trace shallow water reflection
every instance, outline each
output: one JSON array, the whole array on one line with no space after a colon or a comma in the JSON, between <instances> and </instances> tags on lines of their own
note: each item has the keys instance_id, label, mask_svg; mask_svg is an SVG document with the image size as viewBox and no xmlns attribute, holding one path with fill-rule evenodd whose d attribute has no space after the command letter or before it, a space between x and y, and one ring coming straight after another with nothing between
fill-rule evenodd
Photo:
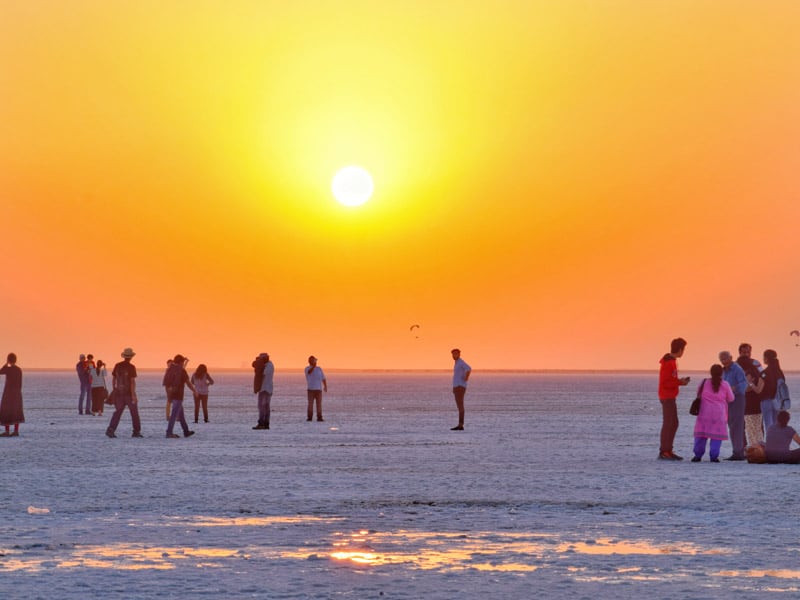
<instances>
[{"instance_id":1,"label":"shallow water reflection","mask_svg":"<svg viewBox=\"0 0 800 600\"><path fill-rule=\"evenodd\" d=\"M488 531L468 533L406 530L384 531L367 530L335 531L345 519L340 517L290 516L198 517L165 517L146 526L188 527L195 543L183 546L128 542L103 544L68 544L52 546L37 544L0 549L0 572L38 572L56 569L104 569L116 571L232 568L240 561L250 561L250 565L271 561L305 562L318 569L345 568L360 570L385 569L421 570L444 573L470 570L523 576L534 571L549 572L575 580L612 583L640 581L663 581L676 577L712 577L738 581L742 587L755 580L767 580L754 585L776 587L794 584L800 577L800 571L792 569L729 570L704 568L696 561L678 568L672 560L667 567L660 557L686 556L693 557L739 554L739 550L723 549L682 541L656 542L651 540L610 538L576 539L568 533L552 534L529 532ZM209 535L197 528L232 527L231 533ZM253 528L273 529L264 533ZM238 546L230 547L232 539Z\"/></svg>"}]
</instances>

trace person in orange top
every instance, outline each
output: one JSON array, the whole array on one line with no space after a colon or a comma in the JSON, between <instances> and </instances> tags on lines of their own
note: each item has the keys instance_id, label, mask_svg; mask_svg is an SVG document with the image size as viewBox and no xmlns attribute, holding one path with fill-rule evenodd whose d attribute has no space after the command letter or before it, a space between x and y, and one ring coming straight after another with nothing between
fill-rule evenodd
<instances>
[{"instance_id":1,"label":"person in orange top","mask_svg":"<svg viewBox=\"0 0 800 600\"><path fill-rule=\"evenodd\" d=\"M677 461L684 459L673 452L673 443L679 425L676 401L680 387L686 385L691 381L689 377L678 378L677 358L682 357L687 343L682 337L671 340L671 350L660 361L660 368L658 393L662 408L663 419L660 437L660 448L658 459Z\"/></svg>"}]
</instances>

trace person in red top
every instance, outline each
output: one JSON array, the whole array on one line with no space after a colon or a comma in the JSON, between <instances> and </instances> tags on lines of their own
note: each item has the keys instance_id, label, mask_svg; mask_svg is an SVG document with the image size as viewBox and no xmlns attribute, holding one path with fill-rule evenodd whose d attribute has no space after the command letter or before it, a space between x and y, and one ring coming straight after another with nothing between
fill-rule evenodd
<instances>
[{"instance_id":1,"label":"person in red top","mask_svg":"<svg viewBox=\"0 0 800 600\"><path fill-rule=\"evenodd\" d=\"M673 452L674 439L679 425L676 401L680 386L685 386L691 381L689 377L678 378L677 358L682 357L687 343L683 338L672 339L670 353L665 354L660 361L660 368L658 393L662 408L663 419L660 437L660 448L658 459L677 461L684 459Z\"/></svg>"}]
</instances>

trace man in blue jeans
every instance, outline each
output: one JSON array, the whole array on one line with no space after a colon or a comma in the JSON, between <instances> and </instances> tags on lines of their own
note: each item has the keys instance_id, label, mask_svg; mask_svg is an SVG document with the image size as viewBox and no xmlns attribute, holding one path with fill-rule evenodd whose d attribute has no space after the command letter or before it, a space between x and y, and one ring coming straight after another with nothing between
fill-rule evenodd
<instances>
[{"instance_id":1,"label":"man in blue jeans","mask_svg":"<svg viewBox=\"0 0 800 600\"><path fill-rule=\"evenodd\" d=\"M195 433L189 430L185 417L183 406L184 390L186 385L195 393L196 391L185 368L188 359L178 353L174 358L172 363L166 371L162 384L166 389L168 397L171 402L171 413L166 433L166 438L177 438L181 437L173 433L173 429L176 421L179 421L185 437L189 437Z\"/></svg>"},{"instance_id":2,"label":"man in blue jeans","mask_svg":"<svg viewBox=\"0 0 800 600\"><path fill-rule=\"evenodd\" d=\"M723 367L723 379L728 382L734 394L734 401L728 405L728 424L730 439L733 449L732 454L725 460L734 461L742 461L746 459L744 452L745 435L744 431L745 409L745 396L748 386L746 375L741 366L733 361L732 354L728 351L721 351L718 356Z\"/></svg>"}]
</instances>

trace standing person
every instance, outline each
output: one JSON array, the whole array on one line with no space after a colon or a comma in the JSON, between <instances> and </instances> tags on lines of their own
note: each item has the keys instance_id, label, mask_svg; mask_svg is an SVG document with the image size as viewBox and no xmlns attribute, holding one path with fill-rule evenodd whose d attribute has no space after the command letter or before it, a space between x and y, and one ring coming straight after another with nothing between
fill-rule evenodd
<instances>
[{"instance_id":1,"label":"standing person","mask_svg":"<svg viewBox=\"0 0 800 600\"><path fill-rule=\"evenodd\" d=\"M763 387L763 383L760 377L761 365L757 360L751 358L752 346L748 343L741 343L739 347L739 356L736 361L745 373L748 384L745 396L745 414L744 418L745 424L746 442L747 446L755 446L760 444L764 441L759 394Z\"/></svg>"},{"instance_id":2,"label":"standing person","mask_svg":"<svg viewBox=\"0 0 800 600\"><path fill-rule=\"evenodd\" d=\"M728 407L728 425L733 453L725 460L734 461L742 461L746 460L744 452L744 423L746 395L748 384L744 370L733 360L732 355L729 351L721 351L718 356L723 367L723 378L730 386L734 395L734 400Z\"/></svg>"},{"instance_id":3,"label":"standing person","mask_svg":"<svg viewBox=\"0 0 800 600\"><path fill-rule=\"evenodd\" d=\"M689 377L678 378L677 359L683 356L687 342L682 338L676 338L671 341L671 350L661 358L658 391L659 399L662 406L662 425L660 437L660 447L658 459L677 461L684 459L673 452L674 439L678 429L679 423L676 402L680 386L685 386L691 381Z\"/></svg>"},{"instance_id":4,"label":"standing person","mask_svg":"<svg viewBox=\"0 0 800 600\"><path fill-rule=\"evenodd\" d=\"M451 350L451 355L454 361L452 389L455 401L458 411L458 424L450 430L457 431L464 430L465 407L464 400L468 381L471 374L471 367L460 357L461 351L457 348Z\"/></svg>"},{"instance_id":5,"label":"standing person","mask_svg":"<svg viewBox=\"0 0 800 600\"><path fill-rule=\"evenodd\" d=\"M315 403L316 405L317 421L324 421L322 414L322 404L323 390L327 394L327 382L324 373L321 368L317 366L317 358L312 355L308 359L309 366L305 367L304 371L307 382L307 397L308 401L307 412L307 421L313 421L313 409Z\"/></svg>"},{"instance_id":6,"label":"standing person","mask_svg":"<svg viewBox=\"0 0 800 600\"><path fill-rule=\"evenodd\" d=\"M96 366L90 368L92 392L92 415L102 416L104 411L104 405L107 394L106 377L107 373L104 362L98 359Z\"/></svg>"},{"instance_id":7,"label":"standing person","mask_svg":"<svg viewBox=\"0 0 800 600\"><path fill-rule=\"evenodd\" d=\"M760 403L763 426L765 433L776 421L777 410L775 400L777 392L778 379L785 379L785 375L781 369L776 350L769 349L764 351L763 358L766 366L760 375L763 382L763 386L760 393Z\"/></svg>"},{"instance_id":8,"label":"standing person","mask_svg":"<svg viewBox=\"0 0 800 600\"><path fill-rule=\"evenodd\" d=\"M85 399L85 410L86 414L91 414L91 376L89 372L89 366L85 354L80 354L78 363L76 365L76 371L79 379L80 389L78 407L79 415L84 415L84 397Z\"/></svg>"},{"instance_id":9,"label":"standing person","mask_svg":"<svg viewBox=\"0 0 800 600\"><path fill-rule=\"evenodd\" d=\"M191 383L195 386L194 403L194 423L198 423L200 406L202 405L205 424L209 422L208 413L208 404L209 386L214 384L214 380L208 373L207 366L200 363L191 378Z\"/></svg>"},{"instance_id":10,"label":"standing person","mask_svg":"<svg viewBox=\"0 0 800 600\"><path fill-rule=\"evenodd\" d=\"M254 391L258 394L257 399L259 416L257 425L251 428L255 430L268 430L270 427L271 405L271 397L273 393L274 365L271 361L268 353L261 353L253 364L256 371L254 382Z\"/></svg>"},{"instance_id":11,"label":"standing person","mask_svg":"<svg viewBox=\"0 0 800 600\"><path fill-rule=\"evenodd\" d=\"M694 455L691 462L700 462L705 452L706 442L710 438L710 461L718 463L722 441L728 439L727 431L728 415L728 404L734 401L734 394L730 386L723 378L724 369L722 365L714 364L710 369L711 380L705 379L698 388L697 396L701 397L700 412L696 419L694 431Z\"/></svg>"},{"instance_id":12,"label":"standing person","mask_svg":"<svg viewBox=\"0 0 800 600\"><path fill-rule=\"evenodd\" d=\"M0 433L0 437L17 437L19 433L19 424L25 422L23 409L22 388L22 370L16 365L17 359L16 353L9 353L5 364L0 370L0 375L6 375L6 381L0 401L0 425L4 426L5 431ZM10 433L10 428L13 424L14 430Z\"/></svg>"},{"instance_id":13,"label":"standing person","mask_svg":"<svg viewBox=\"0 0 800 600\"><path fill-rule=\"evenodd\" d=\"M112 371L112 383L115 409L105 435L110 438L116 438L115 432L125 407L128 407L132 422L132 438L142 438L140 417L138 410L138 400L136 392L136 382L137 372L135 367L130 360L135 356L135 352L130 348L125 348L121 354L123 361L116 363Z\"/></svg>"},{"instance_id":14,"label":"standing person","mask_svg":"<svg viewBox=\"0 0 800 600\"><path fill-rule=\"evenodd\" d=\"M771 463L800 464L800 448L791 450L790 447L792 440L800 445L800 436L793 428L788 426L790 415L788 411L782 410L777 413L776 422L767 430L766 437L766 456L767 462Z\"/></svg>"},{"instance_id":15,"label":"standing person","mask_svg":"<svg viewBox=\"0 0 800 600\"><path fill-rule=\"evenodd\" d=\"M166 411L166 416L165 420L169 421L171 414L171 402L169 394L165 385ZM165 376L173 362L173 358L169 358L166 362L167 366L167 370L165 370Z\"/></svg>"},{"instance_id":16,"label":"standing person","mask_svg":"<svg viewBox=\"0 0 800 600\"><path fill-rule=\"evenodd\" d=\"M172 410L166 432L166 438L178 438L180 437L172 432L176 421L180 423L185 437L189 437L194 434L194 431L190 431L186 421L183 406L184 390L184 386L188 386L193 393L197 393L195 387L191 382L185 366L189 359L184 357L178 353L174 358L164 377L163 384L166 388L168 396L171 402Z\"/></svg>"}]
</instances>

